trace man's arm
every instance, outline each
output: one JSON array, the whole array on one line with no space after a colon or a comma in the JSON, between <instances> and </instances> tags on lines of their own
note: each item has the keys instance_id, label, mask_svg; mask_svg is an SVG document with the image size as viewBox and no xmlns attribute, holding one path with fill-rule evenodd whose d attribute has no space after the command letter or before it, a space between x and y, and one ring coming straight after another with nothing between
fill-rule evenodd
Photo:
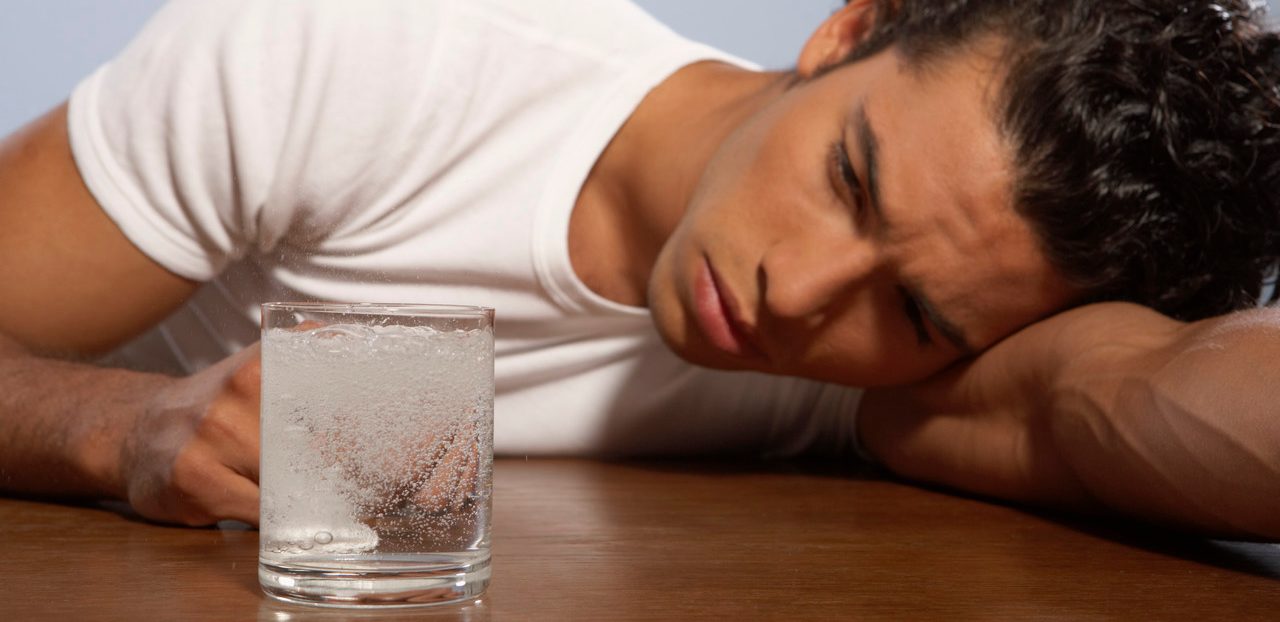
<instances>
[{"instance_id":1,"label":"man's arm","mask_svg":"<svg viewBox=\"0 0 1280 622\"><path fill-rule=\"evenodd\" d=\"M1185 325L1138 306L1115 303L1079 308L1025 329L974 360L920 386L869 392L859 417L860 435L868 450L894 472L910 478L1012 500L1083 511L1108 511L1219 536L1280 539L1280 309L1256 310Z\"/></svg>"},{"instance_id":2,"label":"man's arm","mask_svg":"<svg viewBox=\"0 0 1280 622\"><path fill-rule=\"evenodd\" d=\"M194 292L197 285L160 267L134 247L100 208L81 179L71 154L67 132L67 112L65 104L0 142L0 331L27 347L50 353L83 355L102 354L160 321Z\"/></svg>"},{"instance_id":3,"label":"man's arm","mask_svg":"<svg viewBox=\"0 0 1280 622\"><path fill-rule=\"evenodd\" d=\"M154 325L192 294L197 285L163 269L136 249L99 207L83 183L70 153L64 105L0 143L0 490L126 498L144 515L161 520L203 524L226 516L256 522L257 411L256 352L250 352L191 378L183 379L92 367L51 357L76 358L103 353Z\"/></svg>"}]
</instances>

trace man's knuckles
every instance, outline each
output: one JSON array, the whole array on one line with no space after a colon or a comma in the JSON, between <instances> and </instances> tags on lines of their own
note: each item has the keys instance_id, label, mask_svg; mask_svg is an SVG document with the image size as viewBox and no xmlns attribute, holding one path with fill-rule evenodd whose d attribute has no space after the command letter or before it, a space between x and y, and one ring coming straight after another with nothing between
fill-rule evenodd
<instances>
[{"instance_id":1,"label":"man's knuckles","mask_svg":"<svg viewBox=\"0 0 1280 622\"><path fill-rule=\"evenodd\" d=\"M256 410L239 398L223 396L213 402L199 424L197 434L203 440L219 447L230 445L244 447L256 447L257 423Z\"/></svg>"},{"instance_id":2,"label":"man's knuckles","mask_svg":"<svg viewBox=\"0 0 1280 622\"><path fill-rule=\"evenodd\" d=\"M216 465L200 456L194 451L184 450L172 464L170 473L169 484L174 493L179 495L198 498L216 482L213 473Z\"/></svg>"},{"instance_id":3,"label":"man's knuckles","mask_svg":"<svg viewBox=\"0 0 1280 622\"><path fill-rule=\"evenodd\" d=\"M228 379L227 388L230 392L247 400L256 402L259 398L261 390L261 367L260 358L255 356L234 371Z\"/></svg>"}]
</instances>

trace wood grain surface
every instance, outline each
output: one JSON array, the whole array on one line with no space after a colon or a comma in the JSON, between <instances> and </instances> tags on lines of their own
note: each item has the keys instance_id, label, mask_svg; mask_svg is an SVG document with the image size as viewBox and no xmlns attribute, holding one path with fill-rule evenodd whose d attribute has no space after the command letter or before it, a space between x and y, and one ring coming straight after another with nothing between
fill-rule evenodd
<instances>
[{"instance_id":1,"label":"wood grain surface","mask_svg":"<svg viewBox=\"0 0 1280 622\"><path fill-rule=\"evenodd\" d=\"M1280 546L1210 541L1130 525L1065 519L826 468L778 464L730 463L617 463L571 460L499 460L495 465L493 584L480 600L458 606L375 612L318 609L277 603L261 595L256 578L257 531L239 528L193 529L151 525L110 507L0 497L0 534L5 558L0 570L0 620L438 620L781 620L944 619L949 620L1280 619Z\"/></svg>"}]
</instances>

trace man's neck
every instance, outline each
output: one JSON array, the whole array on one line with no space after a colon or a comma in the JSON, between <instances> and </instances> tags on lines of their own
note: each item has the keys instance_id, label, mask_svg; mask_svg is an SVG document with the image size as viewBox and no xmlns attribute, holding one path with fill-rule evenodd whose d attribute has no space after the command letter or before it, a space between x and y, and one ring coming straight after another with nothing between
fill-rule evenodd
<instances>
[{"instance_id":1,"label":"man's neck","mask_svg":"<svg viewBox=\"0 0 1280 622\"><path fill-rule=\"evenodd\" d=\"M613 301L634 306L645 306L649 275L660 250L681 219L705 167L721 143L738 126L786 88L782 74L754 72L715 62L703 62L683 68L654 89L643 101L606 148L585 181L571 217L569 240L571 262L577 274L593 291Z\"/></svg>"}]
</instances>

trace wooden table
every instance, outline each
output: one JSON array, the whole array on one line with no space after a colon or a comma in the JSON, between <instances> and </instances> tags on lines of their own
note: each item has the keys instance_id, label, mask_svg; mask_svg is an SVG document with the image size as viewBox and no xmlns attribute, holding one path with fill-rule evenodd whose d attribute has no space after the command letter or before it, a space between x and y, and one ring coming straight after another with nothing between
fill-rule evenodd
<instances>
[{"instance_id":1,"label":"wooden table","mask_svg":"<svg viewBox=\"0 0 1280 622\"><path fill-rule=\"evenodd\" d=\"M807 466L767 464L611 463L570 460L501 460L495 465L494 582L476 603L405 612L349 612L277 604L260 594L256 576L257 532L243 529L189 529L151 525L105 508L0 498L0 620L261 620L274 621L360 619L562 620L949 619L1280 619L1280 546L1196 540L1140 527L1070 521L870 477Z\"/></svg>"}]
</instances>

